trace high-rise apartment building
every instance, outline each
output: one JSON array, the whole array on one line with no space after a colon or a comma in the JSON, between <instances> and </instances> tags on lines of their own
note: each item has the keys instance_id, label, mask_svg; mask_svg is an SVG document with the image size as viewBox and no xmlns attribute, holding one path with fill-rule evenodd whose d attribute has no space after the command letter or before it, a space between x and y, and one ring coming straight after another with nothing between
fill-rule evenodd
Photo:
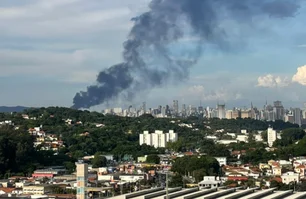
<instances>
[{"instance_id":1,"label":"high-rise apartment building","mask_svg":"<svg viewBox=\"0 0 306 199\"><path fill-rule=\"evenodd\" d=\"M144 132L143 134L139 134L139 144L141 145L145 144L149 146L153 145L152 144L152 137L150 133L148 132L150 131L144 131Z\"/></svg>"},{"instance_id":2,"label":"high-rise apartment building","mask_svg":"<svg viewBox=\"0 0 306 199\"><path fill-rule=\"evenodd\" d=\"M225 104L218 104L217 107L217 117L220 119L225 119L226 117Z\"/></svg>"},{"instance_id":3,"label":"high-rise apartment building","mask_svg":"<svg viewBox=\"0 0 306 199\"><path fill-rule=\"evenodd\" d=\"M178 135L173 130L169 130L169 132L167 133L163 133L163 131L156 130L155 132L150 134L148 131L144 131L144 133L143 134L139 134L139 144L141 145L146 144L152 146L153 146L156 148L162 148L166 147L167 143L170 142L176 142L178 139Z\"/></svg>"},{"instance_id":4,"label":"high-rise apartment building","mask_svg":"<svg viewBox=\"0 0 306 199\"><path fill-rule=\"evenodd\" d=\"M87 195L86 191L88 175L88 164L79 162L81 163L76 163L76 167L77 173L76 172L77 178L77 199L86 199L86 195Z\"/></svg>"},{"instance_id":5,"label":"high-rise apartment building","mask_svg":"<svg viewBox=\"0 0 306 199\"><path fill-rule=\"evenodd\" d=\"M169 133L166 133L166 141L169 142L176 142L178 139L178 137L177 133L174 132L174 130L169 130Z\"/></svg>"},{"instance_id":6,"label":"high-rise apartment building","mask_svg":"<svg viewBox=\"0 0 306 199\"><path fill-rule=\"evenodd\" d=\"M302 123L302 112L300 108L294 108L293 111L294 120L294 124L298 124L300 127Z\"/></svg>"},{"instance_id":7,"label":"high-rise apartment building","mask_svg":"<svg viewBox=\"0 0 306 199\"><path fill-rule=\"evenodd\" d=\"M166 139L166 134L163 133L163 131L154 131L156 132L151 134L152 138L152 145L156 148L162 148L166 147L167 140Z\"/></svg>"},{"instance_id":8,"label":"high-rise apartment building","mask_svg":"<svg viewBox=\"0 0 306 199\"><path fill-rule=\"evenodd\" d=\"M277 140L277 135L276 130L272 129L274 128L269 127L267 131L267 140L269 147L272 147L274 142Z\"/></svg>"},{"instance_id":9,"label":"high-rise apartment building","mask_svg":"<svg viewBox=\"0 0 306 199\"><path fill-rule=\"evenodd\" d=\"M143 114L146 114L146 102L143 102L142 106L142 110Z\"/></svg>"},{"instance_id":10,"label":"high-rise apartment building","mask_svg":"<svg viewBox=\"0 0 306 199\"><path fill-rule=\"evenodd\" d=\"M182 106L182 110L181 113L182 111L182 116L186 116L187 114L186 104L183 104Z\"/></svg>"},{"instance_id":11,"label":"high-rise apartment building","mask_svg":"<svg viewBox=\"0 0 306 199\"><path fill-rule=\"evenodd\" d=\"M284 120L285 110L283 106L281 101L275 101L274 104L273 111L275 114L275 120Z\"/></svg>"},{"instance_id":12,"label":"high-rise apartment building","mask_svg":"<svg viewBox=\"0 0 306 199\"><path fill-rule=\"evenodd\" d=\"M292 111L291 111L285 115L284 120L286 122L294 123L294 116Z\"/></svg>"},{"instance_id":13,"label":"high-rise apartment building","mask_svg":"<svg viewBox=\"0 0 306 199\"><path fill-rule=\"evenodd\" d=\"M164 118L165 117L167 116L166 110L166 107L162 107L161 114Z\"/></svg>"},{"instance_id":14,"label":"high-rise apartment building","mask_svg":"<svg viewBox=\"0 0 306 199\"><path fill-rule=\"evenodd\" d=\"M241 110L240 115L241 118L251 118L251 114L250 110Z\"/></svg>"},{"instance_id":15,"label":"high-rise apartment building","mask_svg":"<svg viewBox=\"0 0 306 199\"><path fill-rule=\"evenodd\" d=\"M173 108L172 106L173 111L173 115L177 116L179 112L179 107L178 100L173 100Z\"/></svg>"}]
</instances>

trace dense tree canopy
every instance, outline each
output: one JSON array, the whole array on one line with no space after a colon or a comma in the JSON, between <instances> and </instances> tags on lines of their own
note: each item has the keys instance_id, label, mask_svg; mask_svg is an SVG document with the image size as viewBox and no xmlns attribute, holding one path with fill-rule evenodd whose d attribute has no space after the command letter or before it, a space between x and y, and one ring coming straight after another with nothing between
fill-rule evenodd
<instances>
[{"instance_id":1,"label":"dense tree canopy","mask_svg":"<svg viewBox=\"0 0 306 199\"><path fill-rule=\"evenodd\" d=\"M189 151L199 151L210 156L230 156L229 149L238 150L254 148L261 151L252 152L243 159L246 162L258 162L257 155L268 158L272 155L262 151L265 145L252 142L235 145L226 146L216 144L212 141L204 138L208 135L213 135L217 130L222 129L226 132L240 133L240 129L246 129L250 132L260 130L264 131L270 125L279 130L284 130L282 140L278 143L279 149L275 152L276 156L283 157L290 155L306 155L306 140L304 132L295 125L281 121L271 122L249 119L226 120L228 119L205 119L193 116L188 118L155 118L151 115L146 115L136 118L122 117L111 115L106 115L96 112L83 111L66 108L56 107L48 107L50 108L29 109L19 113L0 113L0 121L11 120L16 126L4 126L0 127L0 174L4 175L7 173L21 173L24 175L28 175L36 168L55 165L65 165L68 170L72 172L75 166L74 162L79 158L86 155L92 155L98 152L103 155L113 154L117 160L124 160L127 155L135 159L140 156L147 155L155 155L164 153L166 149L157 149L151 146L139 145L138 135L145 130L152 132L156 130L161 130L166 131L173 130L178 133L179 139L176 143L168 143L167 148L170 151L184 152ZM42 129L48 134L53 134L65 142L65 147L56 153L52 151L39 151L33 147L34 138L27 132L29 128L37 127L42 125ZM178 173L191 172L195 172L200 176L203 174L214 174L218 172L218 168L214 168L215 164L214 159L207 158L205 159L190 159L191 162L201 166L201 168L190 166L186 166L178 159L175 164L179 163L183 165L183 171L179 168L174 167ZM29 119L24 119L24 114L28 115ZM211 171L207 165L213 166ZM299 140L299 144L294 143ZM294 128L287 130L283 129Z\"/></svg>"},{"instance_id":2,"label":"dense tree canopy","mask_svg":"<svg viewBox=\"0 0 306 199\"><path fill-rule=\"evenodd\" d=\"M200 156L202 157L194 156L183 156L185 157L177 158L175 161L172 166L172 171L173 171L181 175L193 174L193 177L194 175L197 181L198 181L202 180L204 175L215 176L220 175L220 167L218 161L214 158L207 156Z\"/></svg>"},{"instance_id":3,"label":"dense tree canopy","mask_svg":"<svg viewBox=\"0 0 306 199\"><path fill-rule=\"evenodd\" d=\"M103 167L107 166L107 161L106 157L101 155L101 153L97 152L96 154L95 152L94 158L92 160L92 167L95 168Z\"/></svg>"},{"instance_id":4,"label":"dense tree canopy","mask_svg":"<svg viewBox=\"0 0 306 199\"><path fill-rule=\"evenodd\" d=\"M299 140L303 139L306 134L304 130L303 129L295 128L290 128L282 131L281 135L281 139L277 140L274 145L277 146L287 146L291 144L293 144Z\"/></svg>"}]
</instances>

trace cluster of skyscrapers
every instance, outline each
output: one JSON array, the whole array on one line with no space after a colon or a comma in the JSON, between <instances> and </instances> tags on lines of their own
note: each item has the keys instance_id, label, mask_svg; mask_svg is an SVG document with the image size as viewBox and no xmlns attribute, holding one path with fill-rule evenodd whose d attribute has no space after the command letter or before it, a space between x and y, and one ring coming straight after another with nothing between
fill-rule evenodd
<instances>
[{"instance_id":1,"label":"cluster of skyscrapers","mask_svg":"<svg viewBox=\"0 0 306 199\"><path fill-rule=\"evenodd\" d=\"M179 110L179 100L173 100L172 106L167 105L163 106L160 105L156 108L151 108L147 109L145 101L139 109L130 106L128 109L116 108L103 110L105 114L111 114L128 117L136 117L140 116L144 114L151 114L156 117L168 117L172 118L193 116L197 116L209 118L231 119L244 118L250 118L254 119L270 121L281 120L299 125L306 124L306 104L304 109L298 108L293 108L285 109L281 101L275 101L272 106L266 103L262 109L255 108L252 103L250 107L226 109L225 104L217 104L216 108L208 107L205 108L201 105L197 107L190 105L183 104Z\"/></svg>"}]
</instances>

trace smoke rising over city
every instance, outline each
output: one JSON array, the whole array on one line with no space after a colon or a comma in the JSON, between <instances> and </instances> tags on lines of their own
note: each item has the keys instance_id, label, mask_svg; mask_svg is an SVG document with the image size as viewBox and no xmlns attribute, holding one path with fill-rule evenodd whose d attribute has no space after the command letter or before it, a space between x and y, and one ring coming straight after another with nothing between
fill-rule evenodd
<instances>
[{"instance_id":1,"label":"smoke rising over city","mask_svg":"<svg viewBox=\"0 0 306 199\"><path fill-rule=\"evenodd\" d=\"M269 17L281 19L295 16L299 8L299 1L287 0L180 0L152 0L149 6L149 10L141 15L132 19L134 24L123 46L123 62L112 66L100 72L97 77L95 84L87 87L87 91L82 91L76 94L73 100L73 108L89 108L96 105L102 104L114 99L121 98L131 101L138 92L145 91L171 83L178 83L188 79L190 67L196 64L202 53L203 48L208 45L212 45L218 48L222 48L227 46L227 33L231 31L231 27L221 25L223 20L229 20L237 24L245 24L250 27L257 28L253 18L262 17L270 18ZM190 44L180 48L181 41Z\"/></svg>"}]
</instances>

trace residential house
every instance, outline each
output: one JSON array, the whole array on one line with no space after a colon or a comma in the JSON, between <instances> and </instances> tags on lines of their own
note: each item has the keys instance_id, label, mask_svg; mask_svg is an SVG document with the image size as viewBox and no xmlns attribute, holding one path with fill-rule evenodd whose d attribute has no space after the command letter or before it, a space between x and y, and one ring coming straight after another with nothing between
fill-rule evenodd
<instances>
[{"instance_id":1,"label":"residential house","mask_svg":"<svg viewBox=\"0 0 306 199\"><path fill-rule=\"evenodd\" d=\"M282 174L282 168L277 166L276 167L272 167L272 174L275 176L281 176Z\"/></svg>"},{"instance_id":2,"label":"residential house","mask_svg":"<svg viewBox=\"0 0 306 199\"><path fill-rule=\"evenodd\" d=\"M266 169L270 169L270 165L265 163L260 163L259 166L260 171L261 170Z\"/></svg>"},{"instance_id":3,"label":"residential house","mask_svg":"<svg viewBox=\"0 0 306 199\"><path fill-rule=\"evenodd\" d=\"M306 165L300 165L296 167L295 167L294 171L299 174L300 174L301 179L302 178L305 178L306 172Z\"/></svg>"},{"instance_id":4,"label":"residential house","mask_svg":"<svg viewBox=\"0 0 306 199\"><path fill-rule=\"evenodd\" d=\"M294 182L299 183L300 179L300 175L297 173L292 172L289 172L282 174L281 179L282 177L282 182L285 184L290 184L288 183Z\"/></svg>"},{"instance_id":5,"label":"residential house","mask_svg":"<svg viewBox=\"0 0 306 199\"><path fill-rule=\"evenodd\" d=\"M0 189L0 195L12 194L12 193L15 189L16 188L12 188L2 187Z\"/></svg>"},{"instance_id":6,"label":"residential house","mask_svg":"<svg viewBox=\"0 0 306 199\"><path fill-rule=\"evenodd\" d=\"M28 186L24 186L23 189L23 194L27 194L42 195L47 194L51 192L51 186L49 185L32 185Z\"/></svg>"},{"instance_id":7,"label":"residential house","mask_svg":"<svg viewBox=\"0 0 306 199\"><path fill-rule=\"evenodd\" d=\"M221 177L211 176L204 176L203 179L203 181L199 182L198 185L200 189L211 188L215 188L221 186L222 182L220 178Z\"/></svg>"},{"instance_id":8,"label":"residential house","mask_svg":"<svg viewBox=\"0 0 306 199\"><path fill-rule=\"evenodd\" d=\"M220 166L225 165L227 165L227 158L225 157L215 157L215 158L219 163Z\"/></svg>"}]
</instances>

